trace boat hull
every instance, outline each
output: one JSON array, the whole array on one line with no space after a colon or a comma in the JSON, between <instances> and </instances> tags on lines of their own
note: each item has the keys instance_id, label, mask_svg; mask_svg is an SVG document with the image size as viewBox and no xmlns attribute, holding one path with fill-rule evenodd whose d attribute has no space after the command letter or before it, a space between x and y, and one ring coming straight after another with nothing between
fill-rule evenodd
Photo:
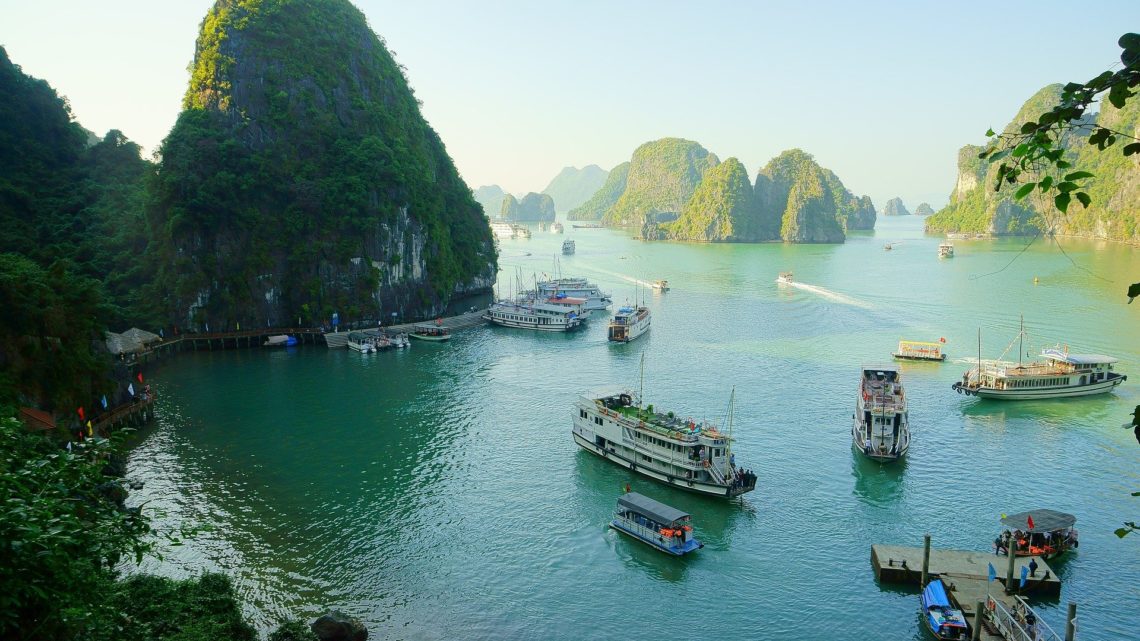
<instances>
[{"instance_id":1,"label":"boat hull","mask_svg":"<svg viewBox=\"0 0 1140 641\"><path fill-rule=\"evenodd\" d=\"M704 495L732 498L743 492L734 492L731 487L698 481L693 481L654 470L638 464L615 452L607 451L601 447L583 438L578 433L573 433L575 443L583 449L632 471L676 488Z\"/></svg>"},{"instance_id":2,"label":"boat hull","mask_svg":"<svg viewBox=\"0 0 1140 641\"><path fill-rule=\"evenodd\" d=\"M1029 388L1025 389L1006 389L972 388L964 385L960 382L954 383L951 388L958 392L987 399L1004 400L1030 400L1075 397L1107 393L1126 380L1126 376L1113 374L1111 378L1101 381L1074 386L1047 387L1038 389Z\"/></svg>"},{"instance_id":3,"label":"boat hull","mask_svg":"<svg viewBox=\"0 0 1140 641\"><path fill-rule=\"evenodd\" d=\"M485 315L483 319L500 326L514 328L538 331L555 332L565 332L570 331L578 327L578 323L570 324L548 325L543 325L532 323L522 322Z\"/></svg>"},{"instance_id":4,"label":"boat hull","mask_svg":"<svg viewBox=\"0 0 1140 641\"><path fill-rule=\"evenodd\" d=\"M695 539L692 539L681 546L666 546L660 541L645 537L625 527L616 519L610 522L610 527L630 537L653 547L659 550L674 556L683 556L683 555L703 547L701 543Z\"/></svg>"},{"instance_id":5,"label":"boat hull","mask_svg":"<svg viewBox=\"0 0 1140 641\"><path fill-rule=\"evenodd\" d=\"M893 353L892 357L898 360L919 361L944 362L946 358L945 353L938 357L932 357L916 356L897 353Z\"/></svg>"},{"instance_id":6,"label":"boat hull","mask_svg":"<svg viewBox=\"0 0 1140 641\"><path fill-rule=\"evenodd\" d=\"M425 341L434 342L442 342L447 341L451 339L451 335L437 336L432 336L415 334L409 334L409 338Z\"/></svg>"}]
</instances>

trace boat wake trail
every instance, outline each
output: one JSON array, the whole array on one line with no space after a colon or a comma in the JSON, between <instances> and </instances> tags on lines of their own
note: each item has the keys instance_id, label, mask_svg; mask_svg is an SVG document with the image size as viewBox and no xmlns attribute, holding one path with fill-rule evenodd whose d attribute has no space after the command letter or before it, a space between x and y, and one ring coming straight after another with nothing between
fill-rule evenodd
<instances>
[{"instance_id":1,"label":"boat wake trail","mask_svg":"<svg viewBox=\"0 0 1140 641\"><path fill-rule=\"evenodd\" d=\"M589 271L607 275L638 285L651 288L653 287L653 283L642 280L616 272L611 271L594 267L585 267L586 270Z\"/></svg>"},{"instance_id":2,"label":"boat wake trail","mask_svg":"<svg viewBox=\"0 0 1140 641\"><path fill-rule=\"evenodd\" d=\"M872 309L872 305L854 298L816 286L800 282L792 282L792 286L801 290L813 293L829 300L839 303L866 309Z\"/></svg>"}]
</instances>

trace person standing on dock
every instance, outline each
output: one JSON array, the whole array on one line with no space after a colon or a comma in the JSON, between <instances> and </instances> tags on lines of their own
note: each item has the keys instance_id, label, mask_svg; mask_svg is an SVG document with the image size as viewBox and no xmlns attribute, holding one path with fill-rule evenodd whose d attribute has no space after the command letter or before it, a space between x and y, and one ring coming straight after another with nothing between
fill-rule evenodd
<instances>
[{"instance_id":1,"label":"person standing on dock","mask_svg":"<svg viewBox=\"0 0 1140 641\"><path fill-rule=\"evenodd\" d=\"M1034 577L1038 565L1035 558L1031 558L1028 565L1029 571L1029 576Z\"/></svg>"}]
</instances>

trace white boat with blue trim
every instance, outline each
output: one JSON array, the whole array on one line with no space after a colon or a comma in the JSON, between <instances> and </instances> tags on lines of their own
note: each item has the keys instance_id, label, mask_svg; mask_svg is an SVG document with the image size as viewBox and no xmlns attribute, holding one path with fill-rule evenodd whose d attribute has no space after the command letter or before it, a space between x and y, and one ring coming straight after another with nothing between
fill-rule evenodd
<instances>
[{"instance_id":1,"label":"white boat with blue trim","mask_svg":"<svg viewBox=\"0 0 1140 641\"><path fill-rule=\"evenodd\" d=\"M610 526L616 530L669 554L680 556L703 547L702 543L694 537L691 522L691 515L635 492L628 492L619 498Z\"/></svg>"},{"instance_id":2,"label":"white boat with blue trim","mask_svg":"<svg viewBox=\"0 0 1140 641\"><path fill-rule=\"evenodd\" d=\"M853 446L867 457L880 462L892 462L904 457L909 448L910 440L907 400L898 368L893 366L875 366L863 368L853 421L852 434Z\"/></svg>"},{"instance_id":3,"label":"white boat with blue trim","mask_svg":"<svg viewBox=\"0 0 1140 641\"><path fill-rule=\"evenodd\" d=\"M645 306L622 306L615 314L608 327L608 341L627 343L637 338L649 330L652 322L650 309Z\"/></svg>"}]
</instances>

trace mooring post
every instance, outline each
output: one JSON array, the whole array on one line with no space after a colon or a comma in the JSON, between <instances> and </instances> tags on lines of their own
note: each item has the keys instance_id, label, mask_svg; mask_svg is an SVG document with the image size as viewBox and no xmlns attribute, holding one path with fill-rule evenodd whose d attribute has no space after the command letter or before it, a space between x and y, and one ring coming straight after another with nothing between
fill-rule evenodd
<instances>
[{"instance_id":1,"label":"mooring post","mask_svg":"<svg viewBox=\"0 0 1140 641\"><path fill-rule=\"evenodd\" d=\"M984 601L977 601L974 620L974 624L972 630L972 641L979 641L980 637L983 619L986 605Z\"/></svg>"},{"instance_id":2,"label":"mooring post","mask_svg":"<svg viewBox=\"0 0 1140 641\"><path fill-rule=\"evenodd\" d=\"M1018 546L1017 540L1011 536L1007 551L1008 557L1007 574L1006 572L1005 589L1006 593L1012 593L1014 584L1013 581L1016 553Z\"/></svg>"},{"instance_id":3,"label":"mooring post","mask_svg":"<svg viewBox=\"0 0 1140 641\"><path fill-rule=\"evenodd\" d=\"M924 536L924 543L922 567L920 583L920 587L925 588L928 579L931 536L928 532Z\"/></svg>"},{"instance_id":4,"label":"mooring post","mask_svg":"<svg viewBox=\"0 0 1140 641\"><path fill-rule=\"evenodd\" d=\"M1070 602L1068 605L1068 612L1065 633L1065 641L1074 641L1076 629L1076 615L1077 606L1076 602Z\"/></svg>"}]
</instances>

